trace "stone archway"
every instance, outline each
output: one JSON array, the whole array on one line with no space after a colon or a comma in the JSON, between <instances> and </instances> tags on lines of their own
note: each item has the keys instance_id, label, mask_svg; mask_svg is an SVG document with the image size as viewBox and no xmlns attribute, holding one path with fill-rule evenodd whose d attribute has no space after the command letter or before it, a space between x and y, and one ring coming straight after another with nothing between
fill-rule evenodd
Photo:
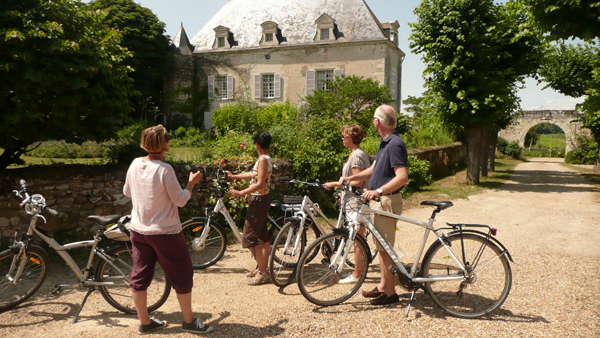
<instances>
[{"instance_id":1,"label":"stone archway","mask_svg":"<svg viewBox=\"0 0 600 338\"><path fill-rule=\"evenodd\" d=\"M539 124L546 123L552 124L558 126L564 131L566 138L566 146L565 153L566 153L576 148L575 137L582 129L586 130L583 126L583 122L576 120L581 120L584 114L573 110L530 110L523 111L517 115L509 127L499 132L499 136L510 142L517 141L520 147L525 148L525 138L529 130ZM523 153L522 151L521 158Z\"/></svg>"}]
</instances>

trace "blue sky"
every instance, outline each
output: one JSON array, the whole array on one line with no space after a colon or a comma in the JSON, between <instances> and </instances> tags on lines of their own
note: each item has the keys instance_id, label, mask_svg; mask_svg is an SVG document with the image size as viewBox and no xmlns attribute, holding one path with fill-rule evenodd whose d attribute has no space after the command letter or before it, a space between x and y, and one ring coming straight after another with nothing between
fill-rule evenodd
<instances>
[{"instance_id":1,"label":"blue sky","mask_svg":"<svg viewBox=\"0 0 600 338\"><path fill-rule=\"evenodd\" d=\"M415 7L419 4L420 0L365 0L380 22L387 22L398 20L400 25L399 34L399 47L406 55L403 65L403 75L401 82L403 100L409 95L414 96L420 96L424 90L423 86L424 82L422 74L425 67L420 56L411 52L409 45L410 28L407 23L416 21L416 17L413 12ZM133 0L144 7L151 9L166 26L167 34L172 37L176 34L182 22L190 40L213 17L228 0ZM551 89L542 90L544 85L538 85L534 79L528 79L525 84L525 88L520 90L521 106L523 110L538 109L574 109L576 103L583 102L581 98L577 100L563 95ZM303 1L301 0L280 0L284 1Z\"/></svg>"}]
</instances>

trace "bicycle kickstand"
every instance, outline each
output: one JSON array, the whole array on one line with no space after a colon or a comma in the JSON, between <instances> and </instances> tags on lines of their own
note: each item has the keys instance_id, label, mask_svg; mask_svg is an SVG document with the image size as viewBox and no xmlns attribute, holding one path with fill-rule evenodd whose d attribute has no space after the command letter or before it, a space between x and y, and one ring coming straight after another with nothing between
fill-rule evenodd
<instances>
[{"instance_id":1,"label":"bicycle kickstand","mask_svg":"<svg viewBox=\"0 0 600 338\"><path fill-rule=\"evenodd\" d=\"M75 324L77 322L78 318L78 317L84 306L90 294L94 291L95 291L95 286L91 285L93 286L90 286L88 291L83 300L79 309L77 313L71 322L71 324Z\"/></svg>"},{"instance_id":2,"label":"bicycle kickstand","mask_svg":"<svg viewBox=\"0 0 600 338\"><path fill-rule=\"evenodd\" d=\"M419 289L424 289L422 285L423 284L416 282L418 283L415 283L414 289L411 295L407 310L406 315L407 319L408 318L411 307L412 302L416 293Z\"/></svg>"}]
</instances>

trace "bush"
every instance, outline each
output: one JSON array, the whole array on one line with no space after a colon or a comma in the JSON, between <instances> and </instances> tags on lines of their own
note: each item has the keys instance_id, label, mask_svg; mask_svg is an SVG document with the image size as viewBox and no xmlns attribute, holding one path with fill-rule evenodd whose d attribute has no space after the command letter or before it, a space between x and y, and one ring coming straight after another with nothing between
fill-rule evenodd
<instances>
[{"instance_id":1,"label":"bush","mask_svg":"<svg viewBox=\"0 0 600 338\"><path fill-rule=\"evenodd\" d=\"M403 196L405 196L420 190L425 186L430 185L433 181L432 175L428 174L430 167L429 161L425 160L420 160L415 156L408 156L408 164L407 168L409 181L406 185L403 190Z\"/></svg>"},{"instance_id":2,"label":"bush","mask_svg":"<svg viewBox=\"0 0 600 338\"><path fill-rule=\"evenodd\" d=\"M565 162L573 164L595 164L598 153L598 145L592 136L586 135L577 135L576 138L577 149L571 151L566 154L565 158Z\"/></svg>"},{"instance_id":3,"label":"bush","mask_svg":"<svg viewBox=\"0 0 600 338\"><path fill-rule=\"evenodd\" d=\"M36 147L26 155L37 157L46 158L95 158L102 157L103 153L102 149L102 145L92 141L86 141L80 145L72 143L67 143L63 140L59 141L47 141L35 143L30 147Z\"/></svg>"},{"instance_id":4,"label":"bush","mask_svg":"<svg viewBox=\"0 0 600 338\"><path fill-rule=\"evenodd\" d=\"M514 141L509 143L506 147L505 152L504 154L509 156L515 159L519 159L522 149L523 148L519 146L518 141Z\"/></svg>"},{"instance_id":5,"label":"bush","mask_svg":"<svg viewBox=\"0 0 600 338\"><path fill-rule=\"evenodd\" d=\"M256 114L257 123L259 130L265 130L269 129L273 125L278 124L282 122L289 121L295 121L298 114L298 109L288 101L284 103L274 103L267 106L257 111Z\"/></svg>"},{"instance_id":6,"label":"bush","mask_svg":"<svg viewBox=\"0 0 600 338\"><path fill-rule=\"evenodd\" d=\"M213 113L213 125L220 133L225 134L230 131L240 132L253 134L258 131L257 113L258 107L254 104L243 102L236 102L223 106Z\"/></svg>"},{"instance_id":7,"label":"bush","mask_svg":"<svg viewBox=\"0 0 600 338\"><path fill-rule=\"evenodd\" d=\"M496 144L497 151L503 154L506 154L506 148L508 145L508 141L505 139L501 137L498 137L497 142L497 146Z\"/></svg>"},{"instance_id":8,"label":"bush","mask_svg":"<svg viewBox=\"0 0 600 338\"><path fill-rule=\"evenodd\" d=\"M141 134L145 127L140 124L133 124L135 125L128 126L117 132L117 136L115 140L105 143L105 149L104 157L115 163L130 163L134 159L141 156L145 156L147 154L140 146Z\"/></svg>"}]
</instances>

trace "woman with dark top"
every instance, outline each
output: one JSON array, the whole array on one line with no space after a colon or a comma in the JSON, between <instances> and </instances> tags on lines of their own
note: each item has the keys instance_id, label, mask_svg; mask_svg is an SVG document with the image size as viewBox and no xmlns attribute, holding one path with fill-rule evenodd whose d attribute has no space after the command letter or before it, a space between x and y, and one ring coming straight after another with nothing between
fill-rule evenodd
<instances>
[{"instance_id":1,"label":"woman with dark top","mask_svg":"<svg viewBox=\"0 0 600 338\"><path fill-rule=\"evenodd\" d=\"M247 173L233 175L230 171L226 171L228 178L239 180L240 179L251 180L249 187L241 191L235 190L230 190L230 194L234 197L238 197L249 195L249 205L247 209L242 241L242 246L249 249L257 263L257 267L246 275L251 278L248 282L249 285L257 285L268 283L270 279L267 269L268 260L270 252L270 238L267 227L267 218L270 208L271 198L269 193L270 187L272 168L272 163L269 153L269 149L271 142L271 135L266 131L261 131L253 137L255 148L259 157L251 171Z\"/></svg>"},{"instance_id":2,"label":"woman with dark top","mask_svg":"<svg viewBox=\"0 0 600 338\"><path fill-rule=\"evenodd\" d=\"M350 154L346 163L344 163L342 171L342 177L349 176L357 174L370 167L370 161L368 156L364 150L359 146L365 136L361 127L355 124L351 124L342 127L342 137L343 145L350 149ZM364 260L356 259L356 264L353 272L339 281L340 284L353 283L357 282L363 268ZM349 201L346 206L346 221L355 220L361 205L360 201L355 199ZM343 186L338 181L330 182L324 184L325 188L330 189ZM364 185L363 181L352 181L348 184L361 187ZM364 226L361 225L358 234L364 236ZM368 187L368 180L366 185Z\"/></svg>"},{"instance_id":3,"label":"woman with dark top","mask_svg":"<svg viewBox=\"0 0 600 338\"><path fill-rule=\"evenodd\" d=\"M141 323L138 330L139 335L165 327L167 323L154 318L150 318L147 309L147 289L152 280L156 263L158 261L176 292L183 316L182 330L195 333L208 333L214 329L193 315L191 292L193 285L193 267L189 251L182 230L177 207L183 207L190 198L193 187L201 180L202 176L200 172L190 174L186 188L182 189L171 166L163 162L165 153L169 150L170 136L161 124L144 130L141 137L141 147L148 152L148 156L135 159L129 167L123 191L124 195L132 198L132 213L130 238L132 244L133 266L130 281L137 313Z\"/></svg>"}]
</instances>

